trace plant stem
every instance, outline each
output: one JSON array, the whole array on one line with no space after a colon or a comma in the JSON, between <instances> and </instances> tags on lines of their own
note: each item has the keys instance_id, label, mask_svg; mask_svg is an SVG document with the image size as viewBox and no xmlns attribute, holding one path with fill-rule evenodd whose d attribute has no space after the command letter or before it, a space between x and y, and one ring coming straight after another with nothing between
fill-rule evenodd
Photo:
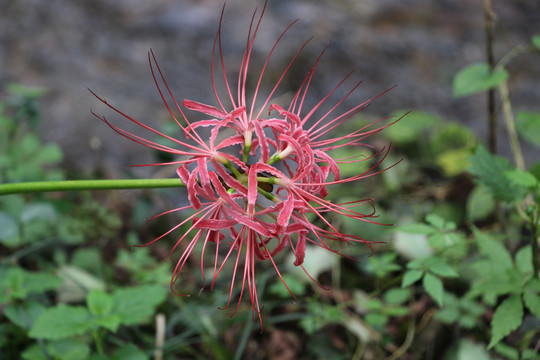
<instances>
[{"instance_id":1,"label":"plant stem","mask_svg":"<svg viewBox=\"0 0 540 360\"><path fill-rule=\"evenodd\" d=\"M505 121L509 137L510 143L514 158L515 163L517 168L521 170L525 171L525 165L520 145L519 140L515 126L515 122L514 117L512 111L511 103L509 95L508 86L506 81L499 85L499 92L500 92Z\"/></svg>"},{"instance_id":2,"label":"plant stem","mask_svg":"<svg viewBox=\"0 0 540 360\"><path fill-rule=\"evenodd\" d=\"M181 187L185 186L180 179L120 179L118 180L79 180L57 181L48 181L28 182L0 184L0 196L4 195L22 193L61 191L101 190L135 189L150 188L160 188Z\"/></svg>"},{"instance_id":3,"label":"plant stem","mask_svg":"<svg viewBox=\"0 0 540 360\"><path fill-rule=\"evenodd\" d=\"M494 70L495 64L493 50L493 26L495 15L491 5L491 0L484 0L485 31L486 37L486 58L491 70ZM497 145L495 99L495 89L489 89L487 95L488 119L488 140L490 153L495 154L497 153Z\"/></svg>"},{"instance_id":4,"label":"plant stem","mask_svg":"<svg viewBox=\"0 0 540 360\"><path fill-rule=\"evenodd\" d=\"M95 329L97 330L93 330L92 333L96 346L96 347L98 354L103 355L104 355L103 344L101 335L99 329Z\"/></svg>"},{"instance_id":5,"label":"plant stem","mask_svg":"<svg viewBox=\"0 0 540 360\"><path fill-rule=\"evenodd\" d=\"M540 277L539 273L540 269L540 250L538 241L540 237L540 230L538 225L539 221L539 209L537 208L532 218L532 227L531 248L532 256L533 274L534 278L538 279Z\"/></svg>"}]
</instances>

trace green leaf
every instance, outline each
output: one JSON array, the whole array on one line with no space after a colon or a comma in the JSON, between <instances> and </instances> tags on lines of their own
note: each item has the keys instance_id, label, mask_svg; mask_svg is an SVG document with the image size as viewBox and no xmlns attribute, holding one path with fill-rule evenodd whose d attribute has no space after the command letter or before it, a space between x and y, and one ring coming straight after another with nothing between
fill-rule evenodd
<instances>
[{"instance_id":1,"label":"green leaf","mask_svg":"<svg viewBox=\"0 0 540 360\"><path fill-rule=\"evenodd\" d=\"M0 283L0 303L10 298L13 299L24 299L28 294L35 293L40 293L57 288L61 285L62 281L61 279L55 276L44 273L37 273L29 272L18 267L14 267L9 269L5 275L2 283ZM3 299L2 293L7 294L7 298Z\"/></svg>"},{"instance_id":2,"label":"green leaf","mask_svg":"<svg viewBox=\"0 0 540 360\"><path fill-rule=\"evenodd\" d=\"M500 240L496 240L488 233L480 231L477 228L473 228L473 233L477 241L481 253L491 260L492 268L491 274L498 273L502 273L513 267L513 263L512 256Z\"/></svg>"},{"instance_id":3,"label":"green leaf","mask_svg":"<svg viewBox=\"0 0 540 360\"><path fill-rule=\"evenodd\" d=\"M430 224L434 227L440 230L446 230L446 225L445 227L446 220L441 217L435 214L430 214L426 216L426 222Z\"/></svg>"},{"instance_id":4,"label":"green leaf","mask_svg":"<svg viewBox=\"0 0 540 360\"><path fill-rule=\"evenodd\" d=\"M488 63L476 63L468 66L457 73L454 79L453 86L453 96L456 98L494 88L507 80L509 75L505 69L496 68L492 71Z\"/></svg>"},{"instance_id":5,"label":"green leaf","mask_svg":"<svg viewBox=\"0 0 540 360\"><path fill-rule=\"evenodd\" d=\"M396 259L398 255L395 253L385 253L381 254L377 254L374 256L367 258L363 268L370 273L374 274L378 278L384 277L393 272L401 270L401 267Z\"/></svg>"},{"instance_id":6,"label":"green leaf","mask_svg":"<svg viewBox=\"0 0 540 360\"><path fill-rule=\"evenodd\" d=\"M40 315L46 310L45 306L33 300L26 300L23 304L11 305L7 306L4 310L4 315L13 323L19 326L24 329L29 329Z\"/></svg>"},{"instance_id":7,"label":"green leaf","mask_svg":"<svg viewBox=\"0 0 540 360\"><path fill-rule=\"evenodd\" d=\"M537 50L540 50L540 35L533 35L531 39L532 44L536 47Z\"/></svg>"},{"instance_id":8,"label":"green leaf","mask_svg":"<svg viewBox=\"0 0 540 360\"><path fill-rule=\"evenodd\" d=\"M27 133L29 134L25 134L19 144L20 148L18 149L22 152L23 156L26 155L33 155L38 152L41 145L40 141L37 135L33 133Z\"/></svg>"},{"instance_id":9,"label":"green leaf","mask_svg":"<svg viewBox=\"0 0 540 360\"><path fill-rule=\"evenodd\" d=\"M400 305L404 303L409 299L410 293L408 289L402 288L393 288L389 290L384 294L384 300L387 304L396 305Z\"/></svg>"},{"instance_id":10,"label":"green leaf","mask_svg":"<svg viewBox=\"0 0 540 360\"><path fill-rule=\"evenodd\" d=\"M520 359L519 354L519 350L514 347L507 345L503 343L497 343L499 344L495 345L494 349L496 353L502 356L506 359L513 360L518 360Z\"/></svg>"},{"instance_id":11,"label":"green leaf","mask_svg":"<svg viewBox=\"0 0 540 360\"><path fill-rule=\"evenodd\" d=\"M9 243L13 238L17 238L19 235L19 229L18 225L16 221L13 217L8 214L4 212L0 212L0 243Z\"/></svg>"},{"instance_id":12,"label":"green leaf","mask_svg":"<svg viewBox=\"0 0 540 360\"><path fill-rule=\"evenodd\" d=\"M49 144L42 147L41 151L37 155L37 161L43 164L56 164L62 160L63 154L59 146L55 144Z\"/></svg>"},{"instance_id":13,"label":"green leaf","mask_svg":"<svg viewBox=\"0 0 540 360\"><path fill-rule=\"evenodd\" d=\"M471 154L471 150L467 148L463 148L459 149L454 149L445 151L437 154L436 159L436 163L443 171L445 176L450 177L456 176L463 172L468 166L468 159Z\"/></svg>"},{"instance_id":14,"label":"green leaf","mask_svg":"<svg viewBox=\"0 0 540 360\"><path fill-rule=\"evenodd\" d=\"M454 268L447 264L443 262L438 262L429 267L429 271L441 277L459 277L459 274Z\"/></svg>"},{"instance_id":15,"label":"green leaf","mask_svg":"<svg viewBox=\"0 0 540 360\"><path fill-rule=\"evenodd\" d=\"M526 111L518 112L516 122L516 129L520 135L527 141L535 146L540 147L540 113L530 112Z\"/></svg>"},{"instance_id":16,"label":"green leaf","mask_svg":"<svg viewBox=\"0 0 540 360\"><path fill-rule=\"evenodd\" d=\"M530 167L529 171L536 179L540 181L540 162L538 162L533 165L533 166Z\"/></svg>"},{"instance_id":17,"label":"green leaf","mask_svg":"<svg viewBox=\"0 0 540 360\"><path fill-rule=\"evenodd\" d=\"M83 343L69 339L64 340L50 341L46 344L47 355L49 356L46 357L42 347L37 344L34 345L25 350L22 354L22 358L26 360L47 360L53 358L56 360L84 360L89 358L90 352L89 346Z\"/></svg>"},{"instance_id":18,"label":"green leaf","mask_svg":"<svg viewBox=\"0 0 540 360\"><path fill-rule=\"evenodd\" d=\"M445 292L444 297L444 307L435 314L435 318L447 324L457 323L461 327L467 329L471 329L477 325L481 316L484 314L484 307L476 301L464 297L462 298L458 298L451 293Z\"/></svg>"},{"instance_id":19,"label":"green leaf","mask_svg":"<svg viewBox=\"0 0 540 360\"><path fill-rule=\"evenodd\" d=\"M24 84L12 83L10 82L5 85L6 91L11 94L15 95L29 99L36 99L45 95L47 91L44 87L31 86L23 85Z\"/></svg>"},{"instance_id":20,"label":"green leaf","mask_svg":"<svg viewBox=\"0 0 540 360\"><path fill-rule=\"evenodd\" d=\"M77 248L71 256L71 264L76 267L89 271L93 273L99 273L102 268L102 258L101 249L97 247L90 247L86 248ZM146 249L141 248L142 252L149 249ZM118 263L113 264L116 266Z\"/></svg>"},{"instance_id":21,"label":"green leaf","mask_svg":"<svg viewBox=\"0 0 540 360\"><path fill-rule=\"evenodd\" d=\"M110 315L98 318L93 320L94 323L101 327L103 327L113 332L116 332L121 323L122 319L119 315L115 314L116 315Z\"/></svg>"},{"instance_id":22,"label":"green leaf","mask_svg":"<svg viewBox=\"0 0 540 360\"><path fill-rule=\"evenodd\" d=\"M437 229L432 226L421 223L411 223L407 224L401 225L395 229L398 231L407 233L420 234L424 234L428 235L433 233L437 231Z\"/></svg>"},{"instance_id":23,"label":"green leaf","mask_svg":"<svg viewBox=\"0 0 540 360\"><path fill-rule=\"evenodd\" d=\"M384 306L383 302L379 299L378 298L374 298L369 300L363 304L364 308L371 311L375 311L378 312L383 310Z\"/></svg>"},{"instance_id":24,"label":"green leaf","mask_svg":"<svg viewBox=\"0 0 540 360\"><path fill-rule=\"evenodd\" d=\"M448 305L445 300L445 306L439 311L435 314L435 318L440 321L446 324L450 324L457 323L462 315L459 310L458 307L448 307Z\"/></svg>"},{"instance_id":25,"label":"green leaf","mask_svg":"<svg viewBox=\"0 0 540 360\"><path fill-rule=\"evenodd\" d=\"M529 348L528 349L524 349L521 356L521 360L538 360L538 356L537 358L538 353L535 349Z\"/></svg>"},{"instance_id":26,"label":"green leaf","mask_svg":"<svg viewBox=\"0 0 540 360\"><path fill-rule=\"evenodd\" d=\"M348 147L350 148L343 147L334 150L332 154L334 159L342 159L357 160L368 159L372 154L367 148L363 149ZM342 178L350 177L363 172L369 170L370 164L366 161L361 161L357 162L353 162L340 164L340 173Z\"/></svg>"},{"instance_id":27,"label":"green leaf","mask_svg":"<svg viewBox=\"0 0 540 360\"><path fill-rule=\"evenodd\" d=\"M439 278L429 273L425 273L423 280L423 284L424 288L429 295L434 299L439 306L443 306L443 296L444 290L442 282Z\"/></svg>"},{"instance_id":28,"label":"green leaf","mask_svg":"<svg viewBox=\"0 0 540 360\"><path fill-rule=\"evenodd\" d=\"M7 196L2 198L2 209L8 214L15 218L19 218L20 214L22 210L26 204L24 197L20 194L12 194L14 195Z\"/></svg>"},{"instance_id":29,"label":"green leaf","mask_svg":"<svg viewBox=\"0 0 540 360\"><path fill-rule=\"evenodd\" d=\"M28 223L38 221L43 221L47 222L55 220L57 217L57 213L53 206L49 203L32 203L25 206L20 215L20 218L23 223Z\"/></svg>"},{"instance_id":30,"label":"green leaf","mask_svg":"<svg viewBox=\"0 0 540 360\"><path fill-rule=\"evenodd\" d=\"M534 316L539 320L540 320L540 296L537 294L528 290L526 290L523 295L523 298L525 305Z\"/></svg>"},{"instance_id":31,"label":"green leaf","mask_svg":"<svg viewBox=\"0 0 540 360\"><path fill-rule=\"evenodd\" d=\"M523 194L517 192L513 183L508 178L503 175L504 172L513 168L508 159L498 156L490 154L483 146L478 146L475 151L474 155L470 157L469 161L471 165L468 170L471 174L475 176L478 183L482 184L489 188L496 197L504 201L510 202L517 199L521 199Z\"/></svg>"},{"instance_id":32,"label":"green leaf","mask_svg":"<svg viewBox=\"0 0 540 360\"><path fill-rule=\"evenodd\" d=\"M535 291L540 292L540 279L534 278L527 283L527 288L532 290Z\"/></svg>"},{"instance_id":33,"label":"green leaf","mask_svg":"<svg viewBox=\"0 0 540 360\"><path fill-rule=\"evenodd\" d=\"M87 299L87 304L91 314L98 316L106 315L110 313L112 309L113 305L113 300L111 296L107 294L102 290L93 290L88 293Z\"/></svg>"},{"instance_id":34,"label":"green leaf","mask_svg":"<svg viewBox=\"0 0 540 360\"><path fill-rule=\"evenodd\" d=\"M422 270L412 269L413 270L408 270L404 275L402 281L401 288L405 288L411 285L417 281L422 277L424 273Z\"/></svg>"},{"instance_id":35,"label":"green leaf","mask_svg":"<svg viewBox=\"0 0 540 360\"><path fill-rule=\"evenodd\" d=\"M518 169L513 169L505 172L504 174L511 182L517 186L527 188L533 188L537 186L538 182L534 175L528 172Z\"/></svg>"},{"instance_id":36,"label":"green leaf","mask_svg":"<svg viewBox=\"0 0 540 360\"><path fill-rule=\"evenodd\" d=\"M123 346L114 352L110 360L121 360L125 359L136 360L148 360L148 357L145 352L142 351L133 344L128 344Z\"/></svg>"},{"instance_id":37,"label":"green leaf","mask_svg":"<svg viewBox=\"0 0 540 360\"><path fill-rule=\"evenodd\" d=\"M469 128L463 125L453 122L444 122L444 123L436 127L433 135L429 137L429 143L431 151L436 157L441 154L449 151L460 150L471 150L477 142L477 138Z\"/></svg>"},{"instance_id":38,"label":"green leaf","mask_svg":"<svg viewBox=\"0 0 540 360\"><path fill-rule=\"evenodd\" d=\"M51 308L44 312L36 321L29 332L29 336L33 338L39 338L51 340L56 340L63 339L82 334L91 329L92 325L90 321L90 314L86 308L77 306L69 306L61 304L56 307Z\"/></svg>"},{"instance_id":39,"label":"green leaf","mask_svg":"<svg viewBox=\"0 0 540 360\"><path fill-rule=\"evenodd\" d=\"M493 296L494 297L501 295L512 294L516 294L521 292L522 286L520 283L517 283L512 280L504 279L495 279L481 282L473 285L471 291L471 295L482 295L484 298Z\"/></svg>"},{"instance_id":40,"label":"green leaf","mask_svg":"<svg viewBox=\"0 0 540 360\"><path fill-rule=\"evenodd\" d=\"M386 324L388 320L388 315L380 313L367 313L365 317L365 321L371 326L376 329L383 329Z\"/></svg>"},{"instance_id":41,"label":"green leaf","mask_svg":"<svg viewBox=\"0 0 540 360\"><path fill-rule=\"evenodd\" d=\"M283 274L283 279L292 293L297 296L305 294L306 288L306 284L295 277L291 275L287 274ZM291 296L289 292L280 279L278 278L269 288L270 292L280 297L284 298L288 298Z\"/></svg>"},{"instance_id":42,"label":"green leaf","mask_svg":"<svg viewBox=\"0 0 540 360\"><path fill-rule=\"evenodd\" d=\"M522 248L516 253L515 257L515 261L517 269L523 274L529 275L533 273L532 258L532 249L530 245L527 245Z\"/></svg>"},{"instance_id":43,"label":"green leaf","mask_svg":"<svg viewBox=\"0 0 540 360\"><path fill-rule=\"evenodd\" d=\"M475 221L484 219L488 216L494 211L495 207L495 200L492 193L483 185L475 186L467 200L466 209L467 218L472 221Z\"/></svg>"},{"instance_id":44,"label":"green leaf","mask_svg":"<svg viewBox=\"0 0 540 360\"><path fill-rule=\"evenodd\" d=\"M57 358L61 360L82 360L87 359L90 354L90 350L89 346L83 343L75 341L72 339L67 340L63 340L55 341L50 343L51 353L53 355Z\"/></svg>"},{"instance_id":45,"label":"green leaf","mask_svg":"<svg viewBox=\"0 0 540 360\"><path fill-rule=\"evenodd\" d=\"M453 346L445 353L444 360L491 360L491 359L483 344L476 344L466 338L462 338L457 344Z\"/></svg>"},{"instance_id":46,"label":"green leaf","mask_svg":"<svg viewBox=\"0 0 540 360\"><path fill-rule=\"evenodd\" d=\"M119 315L121 319L121 324L128 325L138 324L143 322L154 313L156 307L166 299L167 291L164 287L156 285L146 285L144 286L135 287L124 289L120 289L114 292L112 296L114 300L114 308L113 313Z\"/></svg>"},{"instance_id":47,"label":"green leaf","mask_svg":"<svg viewBox=\"0 0 540 360\"><path fill-rule=\"evenodd\" d=\"M310 315L304 317L300 320L300 324L305 331L309 334L312 334L324 326L330 323L337 323L342 322L344 318L343 313L339 307L333 305L322 303L313 300L308 302L308 314Z\"/></svg>"},{"instance_id":48,"label":"green leaf","mask_svg":"<svg viewBox=\"0 0 540 360\"><path fill-rule=\"evenodd\" d=\"M383 313L389 316L394 317L399 317L407 315L409 313L409 309L407 307L401 306L386 306L384 309Z\"/></svg>"},{"instance_id":49,"label":"green leaf","mask_svg":"<svg viewBox=\"0 0 540 360\"><path fill-rule=\"evenodd\" d=\"M397 123L385 129L385 136L394 143L399 144L406 144L424 138L425 131L432 128L437 124L442 122L441 118L433 114L420 111L413 111L405 116ZM407 111L400 111L391 114L397 118L401 118Z\"/></svg>"},{"instance_id":50,"label":"green leaf","mask_svg":"<svg viewBox=\"0 0 540 360\"><path fill-rule=\"evenodd\" d=\"M498 343L511 332L517 329L522 322L523 314L523 305L519 295L513 295L502 302L497 308L494 313L491 325L492 325L492 336L488 348L489 349Z\"/></svg>"},{"instance_id":51,"label":"green leaf","mask_svg":"<svg viewBox=\"0 0 540 360\"><path fill-rule=\"evenodd\" d=\"M407 268L410 269L414 269L425 270L425 265L426 259L429 259L429 257L425 257L427 258L420 258L409 261L406 265Z\"/></svg>"}]
</instances>

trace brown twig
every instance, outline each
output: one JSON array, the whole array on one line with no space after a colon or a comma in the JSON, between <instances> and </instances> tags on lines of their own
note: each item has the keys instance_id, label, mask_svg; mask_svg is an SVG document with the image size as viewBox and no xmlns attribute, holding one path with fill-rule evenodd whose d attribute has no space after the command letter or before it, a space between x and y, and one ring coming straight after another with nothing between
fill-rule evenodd
<instances>
[{"instance_id":1,"label":"brown twig","mask_svg":"<svg viewBox=\"0 0 540 360\"><path fill-rule=\"evenodd\" d=\"M494 26L495 14L491 5L491 0L484 0L485 31L486 35L486 59L492 71L495 67L495 63L493 49ZM488 138L489 150L492 154L496 154L497 150L496 114L495 113L495 89L490 89L487 94L488 126Z\"/></svg>"}]
</instances>

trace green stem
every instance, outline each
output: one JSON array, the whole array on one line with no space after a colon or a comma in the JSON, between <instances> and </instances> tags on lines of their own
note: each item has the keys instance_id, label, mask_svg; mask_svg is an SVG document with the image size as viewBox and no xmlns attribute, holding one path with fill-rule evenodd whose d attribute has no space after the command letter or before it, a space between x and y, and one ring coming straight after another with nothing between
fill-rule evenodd
<instances>
[{"instance_id":1,"label":"green stem","mask_svg":"<svg viewBox=\"0 0 540 360\"><path fill-rule=\"evenodd\" d=\"M538 226L539 220L539 209L537 208L534 213L532 217L532 231L531 246L532 256L533 274L534 278L538 279L540 277L539 273L540 269L540 250L538 241L540 237L540 230Z\"/></svg>"},{"instance_id":2,"label":"green stem","mask_svg":"<svg viewBox=\"0 0 540 360\"><path fill-rule=\"evenodd\" d=\"M515 122L512 110L509 94L507 81L499 85L499 90L507 129L510 141L511 148L513 153L515 163L517 168L521 170L525 171L525 166L524 159L522 154L518 136L515 126Z\"/></svg>"},{"instance_id":3,"label":"green stem","mask_svg":"<svg viewBox=\"0 0 540 360\"><path fill-rule=\"evenodd\" d=\"M527 46L519 46L514 48L503 56L499 61L496 66L498 68L503 68L512 60L517 56L523 53L531 52L535 50L535 47L531 45Z\"/></svg>"},{"instance_id":4,"label":"green stem","mask_svg":"<svg viewBox=\"0 0 540 360\"><path fill-rule=\"evenodd\" d=\"M102 337L99 330L93 330L92 333L96 346L96 347L98 354L103 355L104 355L104 353Z\"/></svg>"},{"instance_id":5,"label":"green stem","mask_svg":"<svg viewBox=\"0 0 540 360\"><path fill-rule=\"evenodd\" d=\"M161 188L180 187L185 186L180 179L120 179L118 180L79 180L57 181L50 181L28 182L0 184L0 196L4 195L22 193L61 191L101 190L135 189L150 188Z\"/></svg>"}]
</instances>

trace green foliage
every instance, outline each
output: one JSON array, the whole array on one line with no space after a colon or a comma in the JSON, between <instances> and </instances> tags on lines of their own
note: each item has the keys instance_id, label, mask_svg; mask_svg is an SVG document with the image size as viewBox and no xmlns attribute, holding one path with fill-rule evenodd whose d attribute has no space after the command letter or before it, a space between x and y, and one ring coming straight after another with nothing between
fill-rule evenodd
<instances>
[{"instance_id":1,"label":"green foliage","mask_svg":"<svg viewBox=\"0 0 540 360\"><path fill-rule=\"evenodd\" d=\"M401 270L401 266L396 263L397 255L396 253L385 253L381 254L377 254L371 257L365 264L364 269L370 273L374 274L378 278L382 278L387 276L394 272Z\"/></svg>"},{"instance_id":2,"label":"green foliage","mask_svg":"<svg viewBox=\"0 0 540 360\"><path fill-rule=\"evenodd\" d=\"M44 273L32 273L18 267L12 267L8 269L4 268L0 268L0 277L3 280L0 284L0 304L7 303L14 300L24 299L31 294L37 294L57 288L61 283L61 279L52 275Z\"/></svg>"},{"instance_id":3,"label":"green foliage","mask_svg":"<svg viewBox=\"0 0 540 360\"><path fill-rule=\"evenodd\" d=\"M167 292L163 287L155 285L142 286L116 290L111 296L101 290L92 290L87 297L87 307L77 306L72 306L61 304L43 311L31 328L29 333L29 337L53 340L57 340L69 338L75 335L80 335L102 328L115 333L120 325L128 326L142 323L154 313L156 307L165 300Z\"/></svg>"},{"instance_id":4,"label":"green foliage","mask_svg":"<svg viewBox=\"0 0 540 360\"><path fill-rule=\"evenodd\" d=\"M452 278L460 276L453 267L443 262L443 260L434 256L432 257L413 260L407 264L408 271L404 273L401 286L404 288L409 287L417 281L421 279L423 280L423 286L425 290L435 301L439 306L443 306L443 300L444 288L441 278Z\"/></svg>"},{"instance_id":5,"label":"green foliage","mask_svg":"<svg viewBox=\"0 0 540 360\"><path fill-rule=\"evenodd\" d=\"M470 340L465 338L462 338L453 346L449 350L443 360L472 360L470 359L479 360L490 360L492 359L482 344L476 344Z\"/></svg>"},{"instance_id":6,"label":"green foliage","mask_svg":"<svg viewBox=\"0 0 540 360\"><path fill-rule=\"evenodd\" d=\"M531 41L533 45L536 49L540 51L540 35L534 35L531 39Z\"/></svg>"},{"instance_id":7,"label":"green foliage","mask_svg":"<svg viewBox=\"0 0 540 360\"><path fill-rule=\"evenodd\" d=\"M145 360L149 359L146 353L142 351L133 344L124 344L114 351L110 357L106 356L93 354L88 360L120 360L124 359L137 360Z\"/></svg>"},{"instance_id":8,"label":"green foliage","mask_svg":"<svg viewBox=\"0 0 540 360\"><path fill-rule=\"evenodd\" d=\"M4 315L14 324L26 330L30 329L38 317L45 311L46 307L37 301L33 299L29 299L24 303L20 305L16 304L12 304L5 307L4 311Z\"/></svg>"},{"instance_id":9,"label":"green foliage","mask_svg":"<svg viewBox=\"0 0 540 360\"><path fill-rule=\"evenodd\" d=\"M166 262L159 262L151 255L149 247L139 248L133 248L127 249L121 249L118 253L115 263L119 268L129 271L137 282L141 283L156 284L169 284L170 282L172 268L170 263ZM139 243L136 234L132 232L127 235L127 241L129 245L135 245Z\"/></svg>"},{"instance_id":10,"label":"green foliage","mask_svg":"<svg viewBox=\"0 0 540 360\"><path fill-rule=\"evenodd\" d=\"M467 200L466 209L466 216L468 220L473 221L484 219L494 212L495 208L495 199L493 195L486 186L480 185L475 186Z\"/></svg>"},{"instance_id":11,"label":"green foliage","mask_svg":"<svg viewBox=\"0 0 540 360\"><path fill-rule=\"evenodd\" d=\"M443 171L446 176L455 176L463 172L468 165L468 160L476 143L476 139L472 132L467 128L458 124L452 123L447 123L442 126L438 126L433 134L430 138L430 148L432 153L435 157L435 162Z\"/></svg>"},{"instance_id":12,"label":"green foliage","mask_svg":"<svg viewBox=\"0 0 540 360\"><path fill-rule=\"evenodd\" d=\"M305 295L306 291L306 284L295 277L288 274L283 274L283 282L278 279L269 287L269 291L279 297L286 298L290 298L291 295L283 283L284 282L292 293L296 296L301 296Z\"/></svg>"},{"instance_id":13,"label":"green foliage","mask_svg":"<svg viewBox=\"0 0 540 360\"><path fill-rule=\"evenodd\" d=\"M336 246L336 250L360 261L340 260L321 247L308 248L304 268L326 291L313 284L300 267L293 266L294 258L275 258L283 278L298 300L294 302L278 276L255 278L265 327L262 334L250 311L248 282L243 292L244 302L234 304L240 289L229 290L231 278L216 281L213 292L204 290L198 296L182 297L171 295L168 289L173 262L168 259L163 240L148 248L131 247L155 238L175 225L163 223L151 228L137 225L163 205L147 192L133 206L121 197L99 198L80 194L10 195L0 200L0 304L3 310L0 320L0 347L8 358L39 359L148 359L156 350L163 351L163 358L211 359L279 357L282 345L295 357L332 358L395 358L401 350L400 358L424 358L432 344L444 346L436 355L445 360L470 359L534 359L540 314L540 283L534 262L539 234L540 162L527 170L517 169L509 159L489 153L468 128L422 110L414 110L380 134L396 145L382 167L403 159L399 166L382 173L382 180L351 187L333 187L328 200L339 202L377 196L379 222L398 226L380 226L337 217L330 222L338 230L378 242L373 257L361 246ZM56 144L43 144L35 132L40 121L39 100L43 90L9 84L7 100L0 103L0 182L64 179L67 174L58 167L64 155ZM492 71L486 63L469 65L455 76L453 88L455 98L503 86L509 77L503 66L513 57L512 53ZM540 115L534 111L517 113L516 128L521 138L540 148ZM200 289L199 268L187 261L181 282L189 289ZM369 154L365 149L347 153L337 148L332 155L348 162ZM372 162L343 164L343 176L353 175ZM168 123L164 133L178 137L178 126ZM527 50L540 51L540 36L536 35ZM156 334L163 332L164 345L156 345ZM265 260L256 266L267 266L274 275L272 264ZM123 209L121 217L109 209ZM228 310L220 309L231 299ZM226 265L220 273L230 274ZM393 114L402 118L405 110ZM169 156L157 160L175 161ZM325 228L316 218L309 219Z\"/></svg>"},{"instance_id":14,"label":"green foliage","mask_svg":"<svg viewBox=\"0 0 540 360\"><path fill-rule=\"evenodd\" d=\"M515 295L504 300L497 308L493 316L492 325L492 336L487 348L490 348L496 344L512 331L516 329L521 324L523 315L523 307L522 302L519 296Z\"/></svg>"},{"instance_id":15,"label":"green foliage","mask_svg":"<svg viewBox=\"0 0 540 360\"><path fill-rule=\"evenodd\" d=\"M336 306L319 302L314 300L308 302L308 315L301 319L300 324L304 330L308 334L313 334L321 328L330 324L337 323L341 322L344 318L343 312Z\"/></svg>"},{"instance_id":16,"label":"green foliage","mask_svg":"<svg viewBox=\"0 0 540 360\"><path fill-rule=\"evenodd\" d=\"M409 309L403 305L409 299L410 293L408 289L393 288L383 294L382 299L376 298L369 299L361 304L360 307L366 312L365 320L368 325L376 329L384 329L384 328L392 317L400 317L405 316L409 313Z\"/></svg>"},{"instance_id":17,"label":"green foliage","mask_svg":"<svg viewBox=\"0 0 540 360\"><path fill-rule=\"evenodd\" d=\"M456 231L456 223L451 221L447 221L435 214L430 214L426 216L426 222L429 224L421 223L410 223L399 226L397 230L401 232L426 235L430 250L440 253L444 253L448 256L454 258L461 258L466 253L467 249L463 235L458 231Z\"/></svg>"},{"instance_id":18,"label":"green foliage","mask_svg":"<svg viewBox=\"0 0 540 360\"><path fill-rule=\"evenodd\" d=\"M540 319L540 297L539 293L540 289L540 284L538 278L534 281L528 284L530 285L524 289L523 298L524 303L527 309L538 319Z\"/></svg>"},{"instance_id":19,"label":"green foliage","mask_svg":"<svg viewBox=\"0 0 540 360\"><path fill-rule=\"evenodd\" d=\"M511 177L513 168L510 162L505 158L495 155L490 154L484 147L478 146L475 151L474 155L470 157L469 161L471 165L468 170L471 174L475 176L477 182L484 185L492 192L495 197L507 202L522 199L527 191L516 184Z\"/></svg>"},{"instance_id":20,"label":"green foliage","mask_svg":"<svg viewBox=\"0 0 540 360\"><path fill-rule=\"evenodd\" d=\"M497 68L492 70L488 64L484 63L477 63L468 66L457 73L454 79L453 88L453 94L456 98L494 88L507 80L509 75L505 69Z\"/></svg>"},{"instance_id":21,"label":"green foliage","mask_svg":"<svg viewBox=\"0 0 540 360\"><path fill-rule=\"evenodd\" d=\"M57 164L62 160L62 152L56 144L42 145L35 131L39 122L40 111L37 100L43 93L42 89L29 88L11 83L7 88L9 96L5 102L0 104L0 182L36 181L41 180L63 180L63 172L50 167Z\"/></svg>"},{"instance_id":22,"label":"green foliage","mask_svg":"<svg viewBox=\"0 0 540 360\"><path fill-rule=\"evenodd\" d=\"M146 285L138 287L119 289L112 294L114 306L113 313L119 315L122 324L129 325L141 323L153 314L155 307L164 301L167 294L167 289L161 286L155 285Z\"/></svg>"},{"instance_id":23,"label":"green foliage","mask_svg":"<svg viewBox=\"0 0 540 360\"><path fill-rule=\"evenodd\" d=\"M79 341L74 341L73 339L65 340L49 341L43 348L36 344L25 350L22 354L22 358L26 360L46 360L52 358L60 360L83 360L88 359L91 351L88 345Z\"/></svg>"},{"instance_id":24,"label":"green foliage","mask_svg":"<svg viewBox=\"0 0 540 360\"><path fill-rule=\"evenodd\" d=\"M92 329L94 325L90 321L90 314L87 308L80 306L69 306L61 304L43 312L31 328L29 334L30 337L47 339L52 340L56 340L69 338L75 335L80 335Z\"/></svg>"},{"instance_id":25,"label":"green foliage","mask_svg":"<svg viewBox=\"0 0 540 360\"><path fill-rule=\"evenodd\" d=\"M394 143L402 145L416 141L424 134L438 125L442 121L440 117L430 113L419 111L414 111L407 114L407 111L398 111L391 114L396 118L402 118L399 122L386 129L385 130L385 136Z\"/></svg>"},{"instance_id":26,"label":"green foliage","mask_svg":"<svg viewBox=\"0 0 540 360\"><path fill-rule=\"evenodd\" d=\"M436 319L446 324L456 324L461 327L467 329L471 329L476 326L480 322L480 318L485 311L485 307L473 300L466 297L459 298L449 292L445 292L444 297L445 303L443 308L434 315Z\"/></svg>"},{"instance_id":27,"label":"green foliage","mask_svg":"<svg viewBox=\"0 0 540 360\"><path fill-rule=\"evenodd\" d=\"M530 112L526 111L522 111L517 114L516 129L521 136L530 143L536 146L536 147L540 147L540 113Z\"/></svg>"}]
</instances>

